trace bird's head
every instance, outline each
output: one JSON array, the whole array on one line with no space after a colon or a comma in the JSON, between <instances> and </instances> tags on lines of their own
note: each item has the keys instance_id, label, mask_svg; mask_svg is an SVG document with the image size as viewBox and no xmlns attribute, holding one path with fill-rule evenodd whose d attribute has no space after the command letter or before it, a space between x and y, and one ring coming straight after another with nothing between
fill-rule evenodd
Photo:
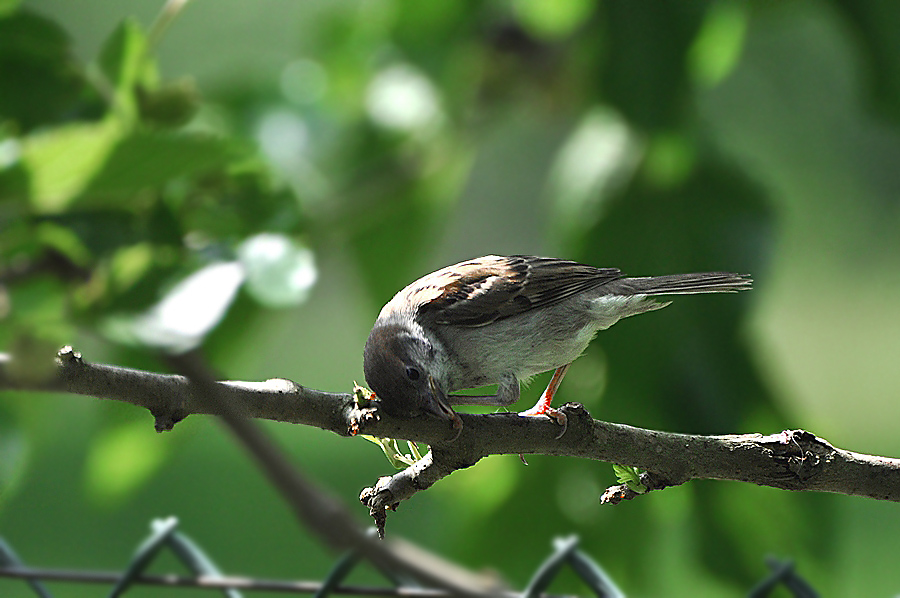
<instances>
[{"instance_id":1,"label":"bird's head","mask_svg":"<svg viewBox=\"0 0 900 598\"><path fill-rule=\"evenodd\" d=\"M364 372L367 383L381 401L382 407L388 414L400 417L413 417L425 412L453 421L455 426L459 423L459 417L451 408L438 370L435 347L418 328L393 323L382 325L376 325L370 334L364 349Z\"/></svg>"}]
</instances>

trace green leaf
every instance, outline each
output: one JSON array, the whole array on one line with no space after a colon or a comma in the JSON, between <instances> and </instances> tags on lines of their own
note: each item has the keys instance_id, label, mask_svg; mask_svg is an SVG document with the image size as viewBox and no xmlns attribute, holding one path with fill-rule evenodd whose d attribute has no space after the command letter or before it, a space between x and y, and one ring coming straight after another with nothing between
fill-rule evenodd
<instances>
[{"instance_id":1,"label":"green leaf","mask_svg":"<svg viewBox=\"0 0 900 598\"><path fill-rule=\"evenodd\" d=\"M0 120L9 119L17 122L20 128L26 131L53 121L73 116L85 86L79 65L73 61L71 42L66 32L51 20L23 10L0 19L0 104Z\"/></svg>"},{"instance_id":2,"label":"green leaf","mask_svg":"<svg viewBox=\"0 0 900 598\"><path fill-rule=\"evenodd\" d=\"M71 242L67 242L56 229L64 229L77 239L77 243L94 257L106 256L122 246L131 245L143 239L142 231L146 225L144 221L146 215L123 209L88 210L70 211L38 217L34 220L38 226L38 232L55 232L49 236L42 234L41 239L45 245L50 245L80 264L86 264L86 257L74 247Z\"/></svg>"},{"instance_id":3,"label":"green leaf","mask_svg":"<svg viewBox=\"0 0 900 598\"><path fill-rule=\"evenodd\" d=\"M12 13L17 9L20 4L20 0L0 0L0 18Z\"/></svg>"},{"instance_id":4,"label":"green leaf","mask_svg":"<svg viewBox=\"0 0 900 598\"><path fill-rule=\"evenodd\" d=\"M514 11L519 22L526 30L538 37L549 39L556 39L571 34L575 29L589 18L597 4L592 0L518 0L513 3Z\"/></svg>"},{"instance_id":5,"label":"green leaf","mask_svg":"<svg viewBox=\"0 0 900 598\"><path fill-rule=\"evenodd\" d=\"M91 254L77 233L68 227L49 220L40 222L34 227L33 232L42 245L49 247L63 256L73 264L83 267L87 267L91 260Z\"/></svg>"},{"instance_id":6,"label":"green leaf","mask_svg":"<svg viewBox=\"0 0 900 598\"><path fill-rule=\"evenodd\" d=\"M22 158L28 169L30 180L30 200L38 212L55 212L64 209L84 190L105 164L121 135L121 128L117 120L109 119L99 123L77 123L55 128L31 136L24 141Z\"/></svg>"},{"instance_id":7,"label":"green leaf","mask_svg":"<svg viewBox=\"0 0 900 598\"><path fill-rule=\"evenodd\" d=\"M416 443L412 441L406 441L409 447L411 452L411 456L413 457L414 461L419 461L422 457L421 453Z\"/></svg>"},{"instance_id":8,"label":"green leaf","mask_svg":"<svg viewBox=\"0 0 900 598\"><path fill-rule=\"evenodd\" d=\"M135 118L137 111L136 89L145 74L145 61L147 54L146 36L140 26L134 18L128 18L119 25L106 41L100 54L99 61L100 68L114 89L115 105L127 119Z\"/></svg>"},{"instance_id":9,"label":"green leaf","mask_svg":"<svg viewBox=\"0 0 900 598\"><path fill-rule=\"evenodd\" d=\"M661 189L672 188L684 182L691 174L696 162L696 150L689 139L680 135L668 133L661 133L653 137L647 147L643 166L645 175L649 182Z\"/></svg>"},{"instance_id":10,"label":"green leaf","mask_svg":"<svg viewBox=\"0 0 900 598\"><path fill-rule=\"evenodd\" d=\"M179 133L139 131L121 139L85 190L85 195L93 195L95 200L105 200L131 196L137 192L164 184L176 178L195 174L224 165L241 154L236 145L229 141L204 135Z\"/></svg>"},{"instance_id":11,"label":"green leaf","mask_svg":"<svg viewBox=\"0 0 900 598\"><path fill-rule=\"evenodd\" d=\"M379 446L393 467L397 469L403 469L415 463L416 459L409 455L405 455L400 451L398 443L396 439L388 438L382 438L363 434L359 434L358 436Z\"/></svg>"},{"instance_id":12,"label":"green leaf","mask_svg":"<svg viewBox=\"0 0 900 598\"><path fill-rule=\"evenodd\" d=\"M703 24L688 53L689 67L695 80L706 87L713 87L730 74L737 64L743 48L749 17L745 6L736 1L712 3L706 13Z\"/></svg>"},{"instance_id":13,"label":"green leaf","mask_svg":"<svg viewBox=\"0 0 900 598\"><path fill-rule=\"evenodd\" d=\"M647 493L647 487L640 481L640 472L636 467L613 464L613 469L620 484L624 484L630 489L639 494Z\"/></svg>"},{"instance_id":14,"label":"green leaf","mask_svg":"<svg viewBox=\"0 0 900 598\"><path fill-rule=\"evenodd\" d=\"M200 106L200 94L193 80L188 78L184 78L177 81L165 84L153 89L142 87L137 87L137 96L141 118L144 123L174 128L184 124L195 115Z\"/></svg>"},{"instance_id":15,"label":"green leaf","mask_svg":"<svg viewBox=\"0 0 900 598\"><path fill-rule=\"evenodd\" d=\"M129 197L148 188L158 187L176 178L223 166L242 154L233 142L200 134L138 131L126 136L120 119L110 118L100 123L78 123L63 126L30 136L23 142L22 159L28 170L30 199L39 212L51 213L60 211L80 197L91 198L94 203Z\"/></svg>"},{"instance_id":16,"label":"green leaf","mask_svg":"<svg viewBox=\"0 0 900 598\"><path fill-rule=\"evenodd\" d=\"M353 393L354 401L357 407L361 409L364 408L371 407L373 402L374 394L371 390L361 386L358 383L354 382Z\"/></svg>"}]
</instances>

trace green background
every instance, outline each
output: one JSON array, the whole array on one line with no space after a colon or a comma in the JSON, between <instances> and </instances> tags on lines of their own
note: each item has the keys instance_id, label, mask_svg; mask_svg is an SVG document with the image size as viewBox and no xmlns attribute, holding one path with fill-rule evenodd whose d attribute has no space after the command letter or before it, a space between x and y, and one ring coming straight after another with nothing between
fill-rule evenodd
<instances>
[{"instance_id":1,"label":"green background","mask_svg":"<svg viewBox=\"0 0 900 598\"><path fill-rule=\"evenodd\" d=\"M247 280L235 296L210 288L229 307L202 345L224 378L258 380L281 376L315 388L347 392L362 377L361 349L379 307L410 280L449 263L488 253L534 253L570 258L640 276L709 269L753 273L752 294L680 298L668 309L620 323L602 335L571 369L557 401L582 401L596 418L688 433L772 433L799 426L852 451L895 456L900 415L900 135L900 3L858 1L760 2L501 1L485 2L194 0L165 32L152 25L163 3L149 0L8 0L0 5L0 348L34 365L62 344L72 344L90 360L163 371L155 352L134 341L133 321L185 277L213 263L241 261L245 241L266 232L315 258L317 279L308 293L280 289L278 281L310 270L306 262L279 262L265 272L243 259ZM896 561L900 524L898 505L853 497L793 493L729 482L694 482L614 507L597 505L598 495L615 480L610 465L574 459L498 456L453 474L388 516L388 535L404 537L472 569L495 571L515 588L523 588L557 536L573 533L629 596L740 596L766 574L765 555L787 556L824 596L891 596L900 592ZM170 433L155 434L149 414L126 405L75 396L4 392L0 397L0 534L34 566L117 570L123 568L154 517L174 515L226 572L259 577L322 579L335 558L295 523L283 502L226 433L210 418L190 417ZM265 424L297 465L367 522L356 494L392 469L374 444L299 426ZM61 596L94 596L99 588L54 584ZM29 596L20 582L0 580L3 596ZM546 375L523 391L522 407L541 391ZM568 574L552 590L586 591ZM136 589L130 596L158 595L162 590ZM154 571L178 568L165 558ZM363 570L354 579L378 581Z\"/></svg>"}]
</instances>

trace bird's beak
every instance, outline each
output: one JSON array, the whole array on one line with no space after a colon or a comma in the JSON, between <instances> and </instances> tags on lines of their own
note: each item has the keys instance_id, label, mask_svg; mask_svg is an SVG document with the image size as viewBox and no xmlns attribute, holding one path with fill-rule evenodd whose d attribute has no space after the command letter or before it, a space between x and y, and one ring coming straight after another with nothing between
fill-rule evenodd
<instances>
[{"instance_id":1,"label":"bird's beak","mask_svg":"<svg viewBox=\"0 0 900 598\"><path fill-rule=\"evenodd\" d=\"M457 413L451 408L446 395L440 388L433 377L429 376L428 381L429 392L423 398L423 410L444 419L448 419L453 422L454 429L462 429L462 422Z\"/></svg>"}]
</instances>

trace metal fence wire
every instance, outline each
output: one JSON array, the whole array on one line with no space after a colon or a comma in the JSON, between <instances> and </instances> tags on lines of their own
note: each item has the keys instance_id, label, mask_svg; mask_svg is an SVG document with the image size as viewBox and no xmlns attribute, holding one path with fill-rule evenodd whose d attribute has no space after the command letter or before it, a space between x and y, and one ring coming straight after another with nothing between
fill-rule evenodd
<instances>
[{"instance_id":1,"label":"metal fence wire","mask_svg":"<svg viewBox=\"0 0 900 598\"><path fill-rule=\"evenodd\" d=\"M242 598L242 591L312 594L316 598L322 598L333 595L394 596L437 598L454 595L446 590L423 587L411 580L380 570L392 586L386 587L344 585L344 581L363 559L357 552L350 552L337 559L328 575L321 581L295 581L258 579L224 575L200 546L177 530L178 522L175 517L152 520L150 535L140 543L128 565L120 572L66 570L29 567L18 556L9 543L0 536L0 577L19 579L38 598L54 598L44 582L76 582L111 585L110 598L122 596L129 588L138 585L202 588L221 592L228 598ZM578 547L577 535L554 539L552 552L537 568L528 585L522 592L495 592L490 595L508 598L548 598L554 595L545 593L563 568L569 567L594 595L600 598L625 598L624 594L601 567ZM768 557L765 562L772 572L749 591L748 598L764 598L780 587L796 598L816 598L820 595L796 573L793 562ZM192 572L193 576L151 575L144 572L164 549L168 550Z\"/></svg>"}]
</instances>

